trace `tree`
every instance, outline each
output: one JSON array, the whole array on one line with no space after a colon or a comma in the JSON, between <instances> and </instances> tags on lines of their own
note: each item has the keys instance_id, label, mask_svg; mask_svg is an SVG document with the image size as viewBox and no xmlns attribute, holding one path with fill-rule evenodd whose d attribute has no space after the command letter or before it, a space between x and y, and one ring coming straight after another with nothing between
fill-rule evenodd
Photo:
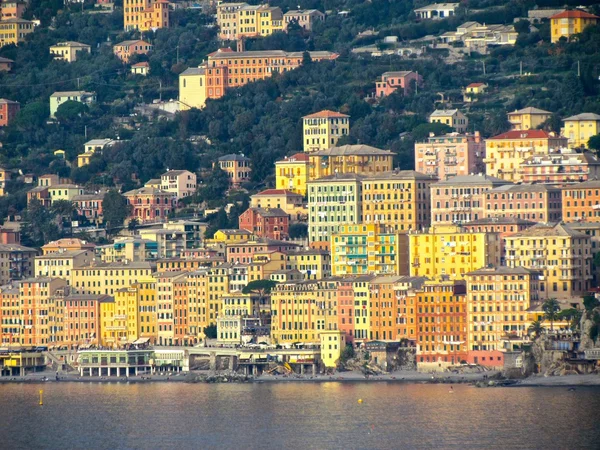
<instances>
[{"instance_id":1,"label":"tree","mask_svg":"<svg viewBox=\"0 0 600 450\"><path fill-rule=\"evenodd\" d=\"M103 218L106 230L110 234L112 230L122 226L125 220L131 214L131 205L127 204L127 199L117 191L113 189L106 193L103 200Z\"/></svg>"},{"instance_id":2,"label":"tree","mask_svg":"<svg viewBox=\"0 0 600 450\"><path fill-rule=\"evenodd\" d=\"M545 319L549 320L551 324L551 329L553 332L553 323L558 319L558 315L560 310L560 305L558 301L554 298L545 301L542 306L542 311L543 309Z\"/></svg>"},{"instance_id":3,"label":"tree","mask_svg":"<svg viewBox=\"0 0 600 450\"><path fill-rule=\"evenodd\" d=\"M416 141L420 141L425 140L432 132L436 135L441 135L452 132L453 130L450 126L441 123L435 122L437 123L426 123L416 126L412 131L412 135Z\"/></svg>"},{"instance_id":4,"label":"tree","mask_svg":"<svg viewBox=\"0 0 600 450\"><path fill-rule=\"evenodd\" d=\"M289 226L289 235L291 239L297 239L306 238L308 235L308 227L306 223L295 223Z\"/></svg>"},{"instance_id":5,"label":"tree","mask_svg":"<svg viewBox=\"0 0 600 450\"><path fill-rule=\"evenodd\" d=\"M591 149L596 151L596 153L600 153L600 134L597 134L597 135L590 137L588 141L588 147Z\"/></svg>"},{"instance_id":6,"label":"tree","mask_svg":"<svg viewBox=\"0 0 600 450\"><path fill-rule=\"evenodd\" d=\"M256 294L259 298L259 304L261 304L264 298L270 295L272 289L278 284L276 281L268 280L257 280L249 282L243 289L242 292L244 294Z\"/></svg>"},{"instance_id":7,"label":"tree","mask_svg":"<svg viewBox=\"0 0 600 450\"><path fill-rule=\"evenodd\" d=\"M29 204L22 217L21 234L21 239L23 244L28 246L39 247L59 237L59 230L55 222L55 215L38 200L34 199Z\"/></svg>"},{"instance_id":8,"label":"tree","mask_svg":"<svg viewBox=\"0 0 600 450\"><path fill-rule=\"evenodd\" d=\"M535 321L531 323L528 329L529 335L533 334L537 339L545 330L545 329L540 320L535 320Z\"/></svg>"},{"instance_id":9,"label":"tree","mask_svg":"<svg viewBox=\"0 0 600 450\"><path fill-rule=\"evenodd\" d=\"M209 325L203 329L205 336L206 339L216 339L217 337L217 327L215 324L211 324Z\"/></svg>"},{"instance_id":10,"label":"tree","mask_svg":"<svg viewBox=\"0 0 600 450\"><path fill-rule=\"evenodd\" d=\"M128 223L128 231L133 232L136 230L139 225L139 220L136 218L132 218Z\"/></svg>"},{"instance_id":11,"label":"tree","mask_svg":"<svg viewBox=\"0 0 600 450\"><path fill-rule=\"evenodd\" d=\"M582 315L582 311L578 309L574 308L570 308L560 311L558 314L558 319L563 320L570 321L570 328L573 332L578 329L580 320Z\"/></svg>"},{"instance_id":12,"label":"tree","mask_svg":"<svg viewBox=\"0 0 600 450\"><path fill-rule=\"evenodd\" d=\"M590 312L600 305L600 302L593 294L589 294L584 296L583 301L584 307L588 313L589 312Z\"/></svg>"},{"instance_id":13,"label":"tree","mask_svg":"<svg viewBox=\"0 0 600 450\"><path fill-rule=\"evenodd\" d=\"M58 108L55 114L56 119L60 121L73 121L85 114L89 109L87 105L83 103L71 100L69 100L61 104Z\"/></svg>"}]
</instances>

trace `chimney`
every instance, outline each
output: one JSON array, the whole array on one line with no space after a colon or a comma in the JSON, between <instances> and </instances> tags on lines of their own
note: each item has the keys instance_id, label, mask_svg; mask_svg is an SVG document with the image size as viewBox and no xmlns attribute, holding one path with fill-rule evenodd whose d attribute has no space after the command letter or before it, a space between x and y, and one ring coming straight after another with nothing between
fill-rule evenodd
<instances>
[{"instance_id":1,"label":"chimney","mask_svg":"<svg viewBox=\"0 0 600 450\"><path fill-rule=\"evenodd\" d=\"M237 41L237 47L236 51L239 52L244 52L245 50L245 46L244 41L242 37L240 37Z\"/></svg>"}]
</instances>

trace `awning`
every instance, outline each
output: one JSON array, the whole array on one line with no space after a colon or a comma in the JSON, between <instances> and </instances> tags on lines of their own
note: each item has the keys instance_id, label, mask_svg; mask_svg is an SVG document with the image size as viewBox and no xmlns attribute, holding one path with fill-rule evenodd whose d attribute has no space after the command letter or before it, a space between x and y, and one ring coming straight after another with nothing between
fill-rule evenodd
<instances>
[{"instance_id":1,"label":"awning","mask_svg":"<svg viewBox=\"0 0 600 450\"><path fill-rule=\"evenodd\" d=\"M140 338L133 342L134 345L138 345L147 343L149 342L149 338Z\"/></svg>"}]
</instances>

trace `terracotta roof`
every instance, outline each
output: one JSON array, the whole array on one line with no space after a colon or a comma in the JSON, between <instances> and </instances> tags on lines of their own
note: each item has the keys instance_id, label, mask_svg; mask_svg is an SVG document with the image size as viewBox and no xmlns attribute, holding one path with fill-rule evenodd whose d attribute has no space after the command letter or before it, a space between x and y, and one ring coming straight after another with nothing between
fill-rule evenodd
<instances>
[{"instance_id":1,"label":"terracotta roof","mask_svg":"<svg viewBox=\"0 0 600 450\"><path fill-rule=\"evenodd\" d=\"M568 11L564 11L558 14L551 16L550 19L573 18L583 18L596 19L600 19L600 17L597 16L580 10L572 10Z\"/></svg>"},{"instance_id":2,"label":"terracotta roof","mask_svg":"<svg viewBox=\"0 0 600 450\"><path fill-rule=\"evenodd\" d=\"M138 62L140 63L133 64L132 67L149 67L149 63L147 62Z\"/></svg>"},{"instance_id":3,"label":"terracotta roof","mask_svg":"<svg viewBox=\"0 0 600 450\"><path fill-rule=\"evenodd\" d=\"M552 136L547 132L543 130L512 130L487 139L490 140L515 139L547 139L561 136Z\"/></svg>"},{"instance_id":4,"label":"terracotta roof","mask_svg":"<svg viewBox=\"0 0 600 450\"><path fill-rule=\"evenodd\" d=\"M337 112L329 110L325 110L305 116L302 118L346 118L350 117L350 116Z\"/></svg>"},{"instance_id":5,"label":"terracotta roof","mask_svg":"<svg viewBox=\"0 0 600 450\"><path fill-rule=\"evenodd\" d=\"M485 86L485 83L482 83L478 82L476 83L472 83L467 86L468 87L478 87Z\"/></svg>"}]
</instances>

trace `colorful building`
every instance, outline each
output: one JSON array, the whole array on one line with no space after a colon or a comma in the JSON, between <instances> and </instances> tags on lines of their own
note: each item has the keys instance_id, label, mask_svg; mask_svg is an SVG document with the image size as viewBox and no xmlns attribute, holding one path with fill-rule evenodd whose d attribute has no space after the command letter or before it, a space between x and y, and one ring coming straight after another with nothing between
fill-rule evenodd
<instances>
[{"instance_id":1,"label":"colorful building","mask_svg":"<svg viewBox=\"0 0 600 450\"><path fill-rule=\"evenodd\" d=\"M168 0L124 0L123 8L124 20L124 31L133 31L137 30L142 31L154 31L157 29L169 27L169 4Z\"/></svg>"},{"instance_id":2,"label":"colorful building","mask_svg":"<svg viewBox=\"0 0 600 450\"><path fill-rule=\"evenodd\" d=\"M516 110L507 114L508 121L511 125L511 130L533 130L537 128L552 117L552 113L548 111L543 110L533 107L528 107L520 110Z\"/></svg>"},{"instance_id":3,"label":"colorful building","mask_svg":"<svg viewBox=\"0 0 600 450\"><path fill-rule=\"evenodd\" d=\"M398 71L394 72L387 72L383 73L380 80L376 82L376 97L380 98L391 94L395 92L399 89L401 89L403 95L408 95L414 90L416 85L422 85L422 77L418 75L418 73L411 71Z\"/></svg>"},{"instance_id":4,"label":"colorful building","mask_svg":"<svg viewBox=\"0 0 600 450\"><path fill-rule=\"evenodd\" d=\"M237 188L244 182L250 181L251 171L252 171L251 164L251 160L243 155L231 154L218 158L218 164L220 168L226 172L230 180L230 185Z\"/></svg>"},{"instance_id":5,"label":"colorful building","mask_svg":"<svg viewBox=\"0 0 600 450\"><path fill-rule=\"evenodd\" d=\"M577 34L582 33L585 28L597 24L600 17L594 15L580 10L568 10L552 16L550 17L551 27L551 43L557 43L563 37L568 40L573 36Z\"/></svg>"},{"instance_id":6,"label":"colorful building","mask_svg":"<svg viewBox=\"0 0 600 450\"><path fill-rule=\"evenodd\" d=\"M180 109L185 110L193 108L200 109L204 108L207 99L206 78L206 68L202 67L191 67L182 72L179 76L179 101L181 105Z\"/></svg>"},{"instance_id":7,"label":"colorful building","mask_svg":"<svg viewBox=\"0 0 600 450\"><path fill-rule=\"evenodd\" d=\"M195 194L197 185L196 182L197 179L196 174L186 170L171 170L161 175L161 189L166 192L174 193L177 199L181 199Z\"/></svg>"},{"instance_id":8,"label":"colorful building","mask_svg":"<svg viewBox=\"0 0 600 450\"><path fill-rule=\"evenodd\" d=\"M323 150L317 150L309 154L309 181L337 174L350 174L352 173L365 175L376 174L380 172L390 172L393 168L393 163L394 153L388 150L382 150L366 145L344 145L339 147L334 147Z\"/></svg>"},{"instance_id":9,"label":"colorful building","mask_svg":"<svg viewBox=\"0 0 600 450\"><path fill-rule=\"evenodd\" d=\"M515 130L500 134L486 140L486 157L484 161L486 164L486 174L490 176L497 177L512 182L522 181L523 175L521 168L525 160L535 155L546 155L560 148L567 146L567 139L563 137L541 130L527 130L519 131Z\"/></svg>"},{"instance_id":10,"label":"colorful building","mask_svg":"<svg viewBox=\"0 0 600 450\"><path fill-rule=\"evenodd\" d=\"M276 208L282 209L285 213L289 215L291 222L303 220L306 220L308 211L303 198L304 195L283 189L267 189L251 196L250 199L250 207L267 209Z\"/></svg>"},{"instance_id":11,"label":"colorful building","mask_svg":"<svg viewBox=\"0 0 600 450\"><path fill-rule=\"evenodd\" d=\"M463 92L463 101L466 103L474 102L477 101L478 97L485 93L489 85L480 82L470 83L472 84L467 85Z\"/></svg>"},{"instance_id":12,"label":"colorful building","mask_svg":"<svg viewBox=\"0 0 600 450\"><path fill-rule=\"evenodd\" d=\"M289 235L289 216L286 212L279 208L264 208L250 207L239 216L239 228L247 230L253 233L253 235L260 237L279 240L286 239Z\"/></svg>"},{"instance_id":13,"label":"colorful building","mask_svg":"<svg viewBox=\"0 0 600 450\"><path fill-rule=\"evenodd\" d=\"M78 57L77 55L82 52L90 54L91 48L89 45L77 42L71 41L67 41L58 43L50 47L50 53L54 55L54 59L64 61L70 63L76 61Z\"/></svg>"},{"instance_id":14,"label":"colorful building","mask_svg":"<svg viewBox=\"0 0 600 450\"><path fill-rule=\"evenodd\" d=\"M562 202L563 206L562 213L562 221L567 222L576 222L587 221L591 222L600 221L600 180L591 180L581 183L565 186L562 191Z\"/></svg>"},{"instance_id":15,"label":"colorful building","mask_svg":"<svg viewBox=\"0 0 600 450\"><path fill-rule=\"evenodd\" d=\"M12 44L17 45L25 41L25 37L29 34L33 32L36 26L36 22L17 18L12 18L0 21L0 47Z\"/></svg>"},{"instance_id":16,"label":"colorful building","mask_svg":"<svg viewBox=\"0 0 600 450\"><path fill-rule=\"evenodd\" d=\"M91 104L96 102L96 93L92 92L80 91L66 91L62 92L54 92L50 97L50 117L53 118L60 105L68 101L74 101L85 104Z\"/></svg>"},{"instance_id":17,"label":"colorful building","mask_svg":"<svg viewBox=\"0 0 600 450\"><path fill-rule=\"evenodd\" d=\"M397 231L419 230L430 225L431 221L430 206L430 188L437 179L415 171L405 170L396 170L372 174L362 181L362 191L361 214L363 222L384 225L389 229Z\"/></svg>"},{"instance_id":18,"label":"colorful building","mask_svg":"<svg viewBox=\"0 0 600 450\"><path fill-rule=\"evenodd\" d=\"M272 7L266 4L258 5L249 5L245 3L221 3L217 8L217 24L219 27L219 39L224 40L235 40L268 36L278 31L283 31L283 13L279 7Z\"/></svg>"},{"instance_id":19,"label":"colorful building","mask_svg":"<svg viewBox=\"0 0 600 450\"><path fill-rule=\"evenodd\" d=\"M452 128L459 133L466 133L468 126L468 120L466 116L461 112L457 109L451 110L437 110L432 113L429 117L429 123L439 123L444 124Z\"/></svg>"},{"instance_id":20,"label":"colorful building","mask_svg":"<svg viewBox=\"0 0 600 450\"><path fill-rule=\"evenodd\" d=\"M21 19L27 7L27 2L21 1L5 1L0 4L1 14L1 20L4 21L10 19Z\"/></svg>"},{"instance_id":21,"label":"colorful building","mask_svg":"<svg viewBox=\"0 0 600 450\"><path fill-rule=\"evenodd\" d=\"M600 115L593 113L582 113L563 119L564 126L561 130L562 135L568 138L569 147L588 147L588 142L590 138L599 134L600 134Z\"/></svg>"},{"instance_id":22,"label":"colorful building","mask_svg":"<svg viewBox=\"0 0 600 450\"><path fill-rule=\"evenodd\" d=\"M90 264L94 258L94 254L93 250L80 249L82 250L63 250L46 254L35 258L35 276L40 277L61 278L72 284L72 270L75 268L84 267Z\"/></svg>"},{"instance_id":23,"label":"colorful building","mask_svg":"<svg viewBox=\"0 0 600 450\"><path fill-rule=\"evenodd\" d=\"M0 244L0 285L6 284L14 280L20 280L34 276L34 259L37 254L37 250L33 248L23 246L15 242L10 244Z\"/></svg>"},{"instance_id":24,"label":"colorful building","mask_svg":"<svg viewBox=\"0 0 600 450\"><path fill-rule=\"evenodd\" d=\"M114 295L117 290L149 279L155 270L156 265L149 262L131 262L126 261L115 263L93 263L85 267L73 268L71 276L72 281L71 286L81 293L100 295Z\"/></svg>"},{"instance_id":25,"label":"colorful building","mask_svg":"<svg viewBox=\"0 0 600 450\"><path fill-rule=\"evenodd\" d=\"M522 179L524 183L532 183L563 184L584 182L593 179L600 178L600 159L593 153L585 151L579 152L573 149L560 148L545 155L534 155L524 160L520 168L522 175Z\"/></svg>"},{"instance_id":26,"label":"colorful building","mask_svg":"<svg viewBox=\"0 0 600 450\"><path fill-rule=\"evenodd\" d=\"M478 131L473 134L464 134L454 133L438 136L431 133L426 142L415 143L415 170L424 174L434 176L441 180L445 180L460 175L466 175L483 172L486 168L483 162L485 155L485 142Z\"/></svg>"},{"instance_id":27,"label":"colorful building","mask_svg":"<svg viewBox=\"0 0 600 450\"><path fill-rule=\"evenodd\" d=\"M217 5L217 15L216 13L217 24L219 28L219 38L222 40L237 40L238 24L238 11L243 7L249 5L243 2L231 3L224 2Z\"/></svg>"},{"instance_id":28,"label":"colorful building","mask_svg":"<svg viewBox=\"0 0 600 450\"><path fill-rule=\"evenodd\" d=\"M409 254L408 245L408 236L392 230L388 227L369 222L359 225L341 225L336 233L331 234L331 260L333 276L350 275L375 274L408 275L409 270L408 258Z\"/></svg>"},{"instance_id":29,"label":"colorful building","mask_svg":"<svg viewBox=\"0 0 600 450\"><path fill-rule=\"evenodd\" d=\"M21 333L23 329L21 325L21 302L19 292L19 288L17 284L8 284L0 286L0 343L3 347L20 346L20 341Z\"/></svg>"},{"instance_id":30,"label":"colorful building","mask_svg":"<svg viewBox=\"0 0 600 450\"><path fill-rule=\"evenodd\" d=\"M20 110L20 103L15 101L4 99L0 99L0 126L5 126L9 125L16 116Z\"/></svg>"},{"instance_id":31,"label":"colorful building","mask_svg":"<svg viewBox=\"0 0 600 450\"><path fill-rule=\"evenodd\" d=\"M567 299L582 296L589 291L592 278L591 263L593 255L590 236L571 229L560 223L555 225L547 224L539 224L524 231L506 237L506 264L510 267L523 267L543 272L543 279L540 279L540 297L547 298Z\"/></svg>"},{"instance_id":32,"label":"colorful building","mask_svg":"<svg viewBox=\"0 0 600 450\"><path fill-rule=\"evenodd\" d=\"M103 211L102 206L105 193L102 192L97 194L90 194L76 195L72 198L72 202L79 215L83 216L90 222L99 225L103 220Z\"/></svg>"},{"instance_id":33,"label":"colorful building","mask_svg":"<svg viewBox=\"0 0 600 450\"><path fill-rule=\"evenodd\" d=\"M148 62L144 61L142 62L136 63L132 65L131 66L130 70L133 75L139 75L146 76L148 75L150 71L150 67Z\"/></svg>"},{"instance_id":34,"label":"colorful building","mask_svg":"<svg viewBox=\"0 0 600 450\"><path fill-rule=\"evenodd\" d=\"M309 153L320 150L326 150L336 145L340 137L349 135L350 128L349 121L350 116L337 112L325 110L303 117L303 130L304 152Z\"/></svg>"},{"instance_id":35,"label":"colorful building","mask_svg":"<svg viewBox=\"0 0 600 450\"><path fill-rule=\"evenodd\" d=\"M514 217L529 220L536 222L553 222L560 221L562 216L562 193L560 187L538 184L521 184L517 185L505 185L494 188L485 192L483 199L483 218L498 217Z\"/></svg>"},{"instance_id":36,"label":"colorful building","mask_svg":"<svg viewBox=\"0 0 600 450\"><path fill-rule=\"evenodd\" d=\"M275 162L276 188L279 190L288 190L306 197L307 184L309 177L309 156L305 153L298 153Z\"/></svg>"},{"instance_id":37,"label":"colorful building","mask_svg":"<svg viewBox=\"0 0 600 450\"><path fill-rule=\"evenodd\" d=\"M465 223L484 218L484 197L486 192L494 188L510 184L509 182L483 174L476 175L460 175L430 185L431 195L431 224L438 224Z\"/></svg>"},{"instance_id":38,"label":"colorful building","mask_svg":"<svg viewBox=\"0 0 600 450\"><path fill-rule=\"evenodd\" d=\"M309 10L290 10L283 14L283 30L286 32L291 23L294 23L306 31L311 31L316 23L325 21L325 14L315 9L311 9Z\"/></svg>"},{"instance_id":39,"label":"colorful building","mask_svg":"<svg viewBox=\"0 0 600 450\"><path fill-rule=\"evenodd\" d=\"M456 12L456 9L461 5L458 3L435 3L423 7L414 9L414 13L417 19L427 19L438 20L454 16Z\"/></svg>"},{"instance_id":40,"label":"colorful building","mask_svg":"<svg viewBox=\"0 0 600 450\"><path fill-rule=\"evenodd\" d=\"M128 40L115 44L113 47L113 52L123 63L128 63L132 55L145 55L149 53L153 49L153 45L145 41L141 40Z\"/></svg>"},{"instance_id":41,"label":"colorful building","mask_svg":"<svg viewBox=\"0 0 600 450\"><path fill-rule=\"evenodd\" d=\"M144 187L142 188L133 190L122 194L126 197L128 204L132 207L130 217L135 218L141 223L147 222L166 221L169 215L174 209L176 205L176 199L175 194L158 189Z\"/></svg>"},{"instance_id":42,"label":"colorful building","mask_svg":"<svg viewBox=\"0 0 600 450\"><path fill-rule=\"evenodd\" d=\"M458 226L439 225L422 232L414 232L409 234L410 257L410 276L425 276L431 278L436 278L447 275L451 280L458 279L464 279L465 274L490 264L499 265L500 259L500 239L498 233L484 232L470 232Z\"/></svg>"}]
</instances>

